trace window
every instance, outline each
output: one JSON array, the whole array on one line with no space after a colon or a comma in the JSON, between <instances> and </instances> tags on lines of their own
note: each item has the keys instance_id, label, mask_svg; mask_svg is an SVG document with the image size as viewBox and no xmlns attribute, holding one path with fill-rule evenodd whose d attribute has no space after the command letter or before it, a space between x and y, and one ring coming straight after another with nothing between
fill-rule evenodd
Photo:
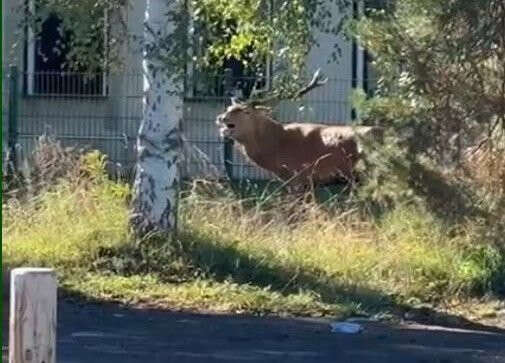
<instances>
[{"instance_id":1,"label":"window","mask_svg":"<svg viewBox=\"0 0 505 363\"><path fill-rule=\"evenodd\" d=\"M187 88L187 95L195 97L227 97L232 96L242 98L248 98L254 88L258 91L266 89L270 83L270 63L267 61L254 67L246 68L241 60L235 58L225 59L222 66L212 71L205 69L199 70L193 69L191 73L191 79L186 82L190 89Z\"/></svg>"},{"instance_id":2,"label":"window","mask_svg":"<svg viewBox=\"0 0 505 363\"><path fill-rule=\"evenodd\" d=\"M63 30L61 17L54 13L50 13L42 22L39 34L35 35L32 29L28 27L26 62L26 94L31 95L49 95L72 96L82 95L95 96L106 96L106 77L103 71L99 70L92 71L84 69L70 69L67 63L67 57L70 45L70 33ZM33 9L33 1L28 4Z\"/></svg>"}]
</instances>

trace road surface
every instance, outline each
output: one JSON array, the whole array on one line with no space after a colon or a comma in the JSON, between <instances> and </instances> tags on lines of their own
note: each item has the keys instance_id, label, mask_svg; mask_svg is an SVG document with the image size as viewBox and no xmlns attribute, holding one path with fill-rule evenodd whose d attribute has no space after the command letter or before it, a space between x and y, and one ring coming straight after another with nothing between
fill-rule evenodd
<instances>
[{"instance_id":1,"label":"road surface","mask_svg":"<svg viewBox=\"0 0 505 363\"><path fill-rule=\"evenodd\" d=\"M263 362L372 363L376 362L429 363L505 362L505 332L494 329L485 331L453 329L415 324L391 325L379 323L364 323L365 330L361 333L350 335L330 332L329 321L324 319L290 319L169 312L121 308L116 306L60 302L58 309L58 328L57 363L89 363L214 362ZM4 334L8 331L4 313Z\"/></svg>"}]
</instances>

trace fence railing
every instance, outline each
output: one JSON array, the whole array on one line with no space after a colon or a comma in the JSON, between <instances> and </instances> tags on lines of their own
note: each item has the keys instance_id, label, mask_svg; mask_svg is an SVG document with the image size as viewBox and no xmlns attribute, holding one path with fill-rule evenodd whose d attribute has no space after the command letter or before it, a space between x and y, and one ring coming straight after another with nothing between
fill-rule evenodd
<instances>
[{"instance_id":1,"label":"fence railing","mask_svg":"<svg viewBox=\"0 0 505 363\"><path fill-rule=\"evenodd\" d=\"M33 152L37 138L44 134L52 135L65 146L85 146L99 150L107 154L111 165L126 169L132 168L136 157L136 136L142 117L143 78L141 73L101 74L59 73L28 73L12 68L3 73L8 77L3 83L4 139L20 158L26 157ZM264 179L270 175L257 168L223 142L215 124L215 117L224 110L232 94L246 96L255 82L266 89L269 85L269 79L258 80L248 77L240 78L220 75L187 81L181 128L185 142L183 160L181 168L184 177L223 176L227 173L235 178ZM352 79L329 79L325 86L315 89L301 101L282 101L274 111L274 117L282 122L302 122L307 121L328 124L347 124L352 116L352 107L350 99L353 84Z\"/></svg>"}]
</instances>

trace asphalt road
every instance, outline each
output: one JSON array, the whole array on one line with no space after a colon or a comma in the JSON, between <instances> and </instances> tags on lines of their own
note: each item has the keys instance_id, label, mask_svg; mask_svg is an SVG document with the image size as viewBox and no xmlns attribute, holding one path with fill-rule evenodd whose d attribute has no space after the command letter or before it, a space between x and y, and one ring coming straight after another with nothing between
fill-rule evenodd
<instances>
[{"instance_id":1,"label":"asphalt road","mask_svg":"<svg viewBox=\"0 0 505 363\"><path fill-rule=\"evenodd\" d=\"M370 363L374 362L429 363L505 362L505 331L492 330L484 331L453 329L415 324L391 325L376 323L364 323L365 330L358 334L331 333L328 319L290 319L184 313L129 309L108 305L90 305L62 302L58 309L58 330L57 363L97 363L206 362L311 362L324 363L328 362ZM8 331L4 313L4 334Z\"/></svg>"}]
</instances>

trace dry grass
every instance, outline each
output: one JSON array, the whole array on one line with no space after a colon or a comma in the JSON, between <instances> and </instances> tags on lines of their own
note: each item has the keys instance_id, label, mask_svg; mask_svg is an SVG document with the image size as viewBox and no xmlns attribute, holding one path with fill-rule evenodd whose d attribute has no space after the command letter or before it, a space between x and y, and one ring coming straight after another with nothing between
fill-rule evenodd
<instances>
[{"instance_id":1,"label":"dry grass","mask_svg":"<svg viewBox=\"0 0 505 363\"><path fill-rule=\"evenodd\" d=\"M39 192L28 198L10 198L3 204L2 251L5 264L16 266L27 265L50 266L65 269L70 269L88 266L97 258L100 249L120 245L128 241L128 212L124 201L129 193L129 186L109 182L103 172L104 158L97 153L89 153L78 159L72 168L62 162L65 174L60 170L55 170L50 179L60 175L51 185L46 179L38 178L46 182L38 184Z\"/></svg>"},{"instance_id":2,"label":"dry grass","mask_svg":"<svg viewBox=\"0 0 505 363\"><path fill-rule=\"evenodd\" d=\"M277 284L280 289L285 281L291 281L291 286L311 286L320 293L336 293L338 289L361 288L407 297L415 297L424 301L441 299L456 295L464 295L485 291L496 277L504 257L490 246L477 243L476 227L469 223L456 230L454 226L445 225L426 210L412 207L397 208L376 221L361 218L357 213L330 213L316 204L262 210L245 207L243 202L224 199L219 202L213 198L208 200L191 197L184 202L181 214L185 231L200 242L204 241L217 250L226 249L230 255L245 256L245 260L262 261L266 269L275 270L281 274L278 282L266 273L267 281L261 281L261 272L256 270L255 277L260 284ZM210 263L209 272L224 276L240 276L240 263L224 267L219 263ZM291 223L283 208L291 209L291 219L295 210L302 215L295 224ZM213 257L204 256L203 261Z\"/></svg>"},{"instance_id":3,"label":"dry grass","mask_svg":"<svg viewBox=\"0 0 505 363\"><path fill-rule=\"evenodd\" d=\"M484 189L490 197L497 201L505 199L505 140L502 136L502 141L486 139L475 147L468 150L465 166L466 171L477 185Z\"/></svg>"},{"instance_id":4,"label":"dry grass","mask_svg":"<svg viewBox=\"0 0 505 363\"><path fill-rule=\"evenodd\" d=\"M307 315L339 315L388 308L397 303L424 302L438 303L455 299L462 300L500 292L505 274L505 256L489 240L478 221L469 220L452 225L423 207L398 206L377 219L350 207L345 198L322 204L289 197L281 193L257 192L240 199L225 185L203 181L194 183L183 194L180 205L180 233L174 241L158 237L135 242L128 231L128 186L108 180L104 172L104 160L99 154L93 153L79 158L78 172L59 179L48 188L27 200L13 198L3 205L4 220L2 253L7 266L35 265L56 267L65 290L90 298L180 308L243 312Z\"/></svg>"}]
</instances>

